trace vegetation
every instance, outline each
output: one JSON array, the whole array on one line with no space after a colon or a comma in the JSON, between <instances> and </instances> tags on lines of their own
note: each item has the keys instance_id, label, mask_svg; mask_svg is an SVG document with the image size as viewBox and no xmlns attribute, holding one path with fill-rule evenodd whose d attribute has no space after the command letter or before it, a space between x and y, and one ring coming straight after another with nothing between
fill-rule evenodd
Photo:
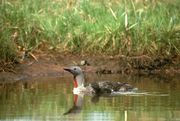
<instances>
[{"instance_id":1,"label":"vegetation","mask_svg":"<svg viewBox=\"0 0 180 121\"><path fill-rule=\"evenodd\" d=\"M103 0L95 0L91 1L87 0L34 0L3 0L0 4L0 59L7 61L11 61L17 58L19 51L26 50L24 51L29 52L46 47L46 49L54 49L58 51L85 52L95 53L94 52L115 54L132 55L140 55L144 54L151 55L164 54L162 55L180 54L180 14L179 0L157 0L145 2L132 0L125 0L119 1L115 0L111 1Z\"/></svg>"}]
</instances>

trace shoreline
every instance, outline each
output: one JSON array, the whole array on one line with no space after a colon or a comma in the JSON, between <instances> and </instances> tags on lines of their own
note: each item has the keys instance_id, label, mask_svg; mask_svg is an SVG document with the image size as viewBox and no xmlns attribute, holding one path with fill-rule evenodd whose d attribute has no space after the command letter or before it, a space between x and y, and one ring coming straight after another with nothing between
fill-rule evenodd
<instances>
[{"instance_id":1,"label":"shoreline","mask_svg":"<svg viewBox=\"0 0 180 121\"><path fill-rule=\"evenodd\" d=\"M16 81L30 78L39 77L59 77L65 74L63 67L67 66L76 65L80 66L85 72L86 73L107 74L117 74L135 76L149 76L172 77L176 75L180 75L180 62L178 61L180 58L179 56L165 57L161 57L155 58L153 59L145 55L141 56L127 57L118 55L114 56L100 55L84 55L68 53L58 53L50 52L46 53L42 52L37 53L33 55L38 59L36 60L31 57L29 57L25 58L23 62L18 64L14 65L14 71L12 72L0 72L0 82L6 82L6 80L16 80Z\"/></svg>"}]
</instances>

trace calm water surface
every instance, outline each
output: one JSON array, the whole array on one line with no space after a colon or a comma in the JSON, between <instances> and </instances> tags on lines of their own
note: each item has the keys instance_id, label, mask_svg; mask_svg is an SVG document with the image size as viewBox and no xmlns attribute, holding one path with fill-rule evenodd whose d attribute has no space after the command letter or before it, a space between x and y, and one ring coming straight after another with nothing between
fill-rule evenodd
<instances>
[{"instance_id":1,"label":"calm water surface","mask_svg":"<svg viewBox=\"0 0 180 121\"><path fill-rule=\"evenodd\" d=\"M142 77L122 77L118 75L104 75L100 76L92 74L87 76L87 81L90 82L98 80L110 80L125 81L129 83L138 87L141 94L129 95L123 95L107 97L101 97L83 96L73 95L72 92L73 83L72 82L72 77L68 75L62 77L48 78L36 78L29 80L23 80L18 82L14 84L0 84L0 121L7 121L11 120L16 121L37 121L46 120L52 121L56 120L61 121L180 121L180 77L172 78ZM78 106L74 106L74 100L80 100Z\"/></svg>"}]
</instances>

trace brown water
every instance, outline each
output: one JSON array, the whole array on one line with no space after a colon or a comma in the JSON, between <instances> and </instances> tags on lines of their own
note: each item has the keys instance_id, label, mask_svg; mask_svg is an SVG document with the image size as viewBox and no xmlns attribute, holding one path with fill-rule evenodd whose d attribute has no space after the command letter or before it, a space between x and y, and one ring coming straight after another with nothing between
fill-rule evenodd
<instances>
[{"instance_id":1,"label":"brown water","mask_svg":"<svg viewBox=\"0 0 180 121\"><path fill-rule=\"evenodd\" d=\"M14 84L0 84L0 121L7 121L11 120L16 121L35 121L48 120L52 121L56 120L61 121L180 121L180 77L173 78L139 77L122 77L118 75L106 75L100 76L92 74L87 77L88 82L91 82L93 80L110 80L125 81L130 83L138 87L140 92L147 92L143 94L131 95L123 95L107 97L98 97L100 98L85 95L84 97L79 97L83 100L82 107L77 108L73 108L72 77L68 75L67 76L51 78L36 78L29 80L23 80L18 82ZM72 108L74 110L66 115L63 114Z\"/></svg>"}]
</instances>

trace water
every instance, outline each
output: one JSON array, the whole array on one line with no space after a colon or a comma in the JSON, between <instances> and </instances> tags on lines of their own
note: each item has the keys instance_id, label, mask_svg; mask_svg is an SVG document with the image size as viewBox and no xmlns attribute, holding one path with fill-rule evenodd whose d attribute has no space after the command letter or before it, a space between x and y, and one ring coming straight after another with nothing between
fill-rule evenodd
<instances>
[{"instance_id":1,"label":"water","mask_svg":"<svg viewBox=\"0 0 180 121\"><path fill-rule=\"evenodd\" d=\"M97 97L77 95L73 95L72 92L73 83L72 82L72 76L66 75L62 77L46 78L36 78L29 80L24 80L11 84L0 84L0 121L42 121L40 120L52 121L56 120L61 121L180 121L180 82L179 77L175 78L168 78L146 77L122 77L118 75L106 75L100 76L92 74L87 77L88 82L92 82L94 80L110 80L125 81L139 88L139 94L132 94L116 95L109 97ZM74 99L79 100L75 107L74 105Z\"/></svg>"}]
</instances>

